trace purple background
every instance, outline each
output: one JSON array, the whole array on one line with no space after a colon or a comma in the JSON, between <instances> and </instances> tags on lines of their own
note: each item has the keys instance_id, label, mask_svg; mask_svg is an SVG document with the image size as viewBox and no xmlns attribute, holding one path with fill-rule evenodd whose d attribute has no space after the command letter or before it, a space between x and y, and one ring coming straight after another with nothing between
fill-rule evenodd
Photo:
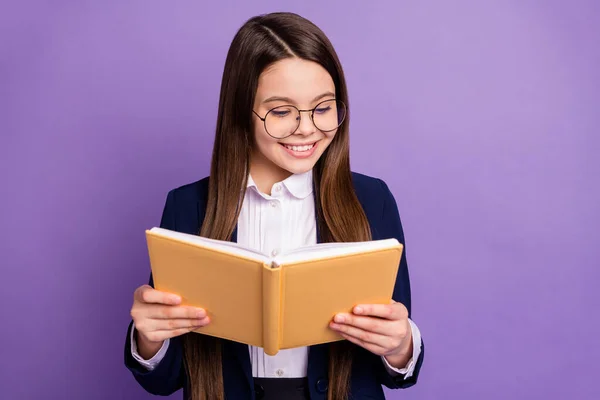
<instances>
[{"instance_id":1,"label":"purple background","mask_svg":"<svg viewBox=\"0 0 600 400\"><path fill-rule=\"evenodd\" d=\"M599 203L600 3L596 1L438 1L371 1L352 8L348 2L290 2L289 8L313 20L329 35L343 62L350 88L353 169L385 179L396 196L405 227L413 288L414 318L422 330L428 350L420 383L410 390L389 392L390 399L599 399L598 242ZM1 265L2 269L0 399L150 399L123 366L123 347L134 288L146 281L149 272L143 230L158 224L167 190L207 175L214 130L219 87L226 51L237 28L251 15L283 9L280 1L225 2L175 1L15 1L0 5L0 81Z\"/></svg>"}]
</instances>

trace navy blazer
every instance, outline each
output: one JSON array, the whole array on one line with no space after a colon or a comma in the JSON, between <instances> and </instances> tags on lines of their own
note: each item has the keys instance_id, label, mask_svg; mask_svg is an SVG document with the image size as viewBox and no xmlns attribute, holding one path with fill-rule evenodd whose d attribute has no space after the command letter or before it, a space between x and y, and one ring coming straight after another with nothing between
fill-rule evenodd
<instances>
[{"instance_id":1,"label":"navy blazer","mask_svg":"<svg viewBox=\"0 0 600 400\"><path fill-rule=\"evenodd\" d=\"M367 216L374 240L380 239L395 238L401 243L405 243L402 226L394 197L383 180L353 173L353 182L357 196ZM158 395L169 395L182 388L187 400L188 384L183 362L183 351L180 337L172 338L165 356L153 371L148 371L131 356L130 338L131 323L126 337L125 354L125 364L142 387L150 393ZM385 399L382 385L393 389L410 387L416 384L424 356L424 346L417 361L413 376L406 380L403 376L392 377L388 374L380 357L357 346L351 374L350 394L352 399ZM208 189L208 178L169 191L161 220L161 227L168 229L191 234L197 234L202 224L205 213ZM255 399L255 395L248 346L243 344L223 339L222 366L225 394L226 399ZM328 344L310 346L307 376L311 400L325 400L328 386ZM393 294L393 299L404 304L411 314L411 295L408 269L404 250ZM234 231L233 242L237 239Z\"/></svg>"}]
</instances>

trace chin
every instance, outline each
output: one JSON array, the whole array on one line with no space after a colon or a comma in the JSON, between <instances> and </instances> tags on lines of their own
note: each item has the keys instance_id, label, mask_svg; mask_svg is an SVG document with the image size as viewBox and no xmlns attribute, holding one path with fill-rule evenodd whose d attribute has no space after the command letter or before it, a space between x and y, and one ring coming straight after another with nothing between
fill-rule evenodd
<instances>
[{"instance_id":1,"label":"chin","mask_svg":"<svg viewBox=\"0 0 600 400\"><path fill-rule=\"evenodd\" d=\"M301 174L305 173L309 171L314 167L315 163L316 162L293 162L291 163L287 162L289 163L284 163L280 164L280 168L281 168L293 174Z\"/></svg>"},{"instance_id":2,"label":"chin","mask_svg":"<svg viewBox=\"0 0 600 400\"><path fill-rule=\"evenodd\" d=\"M276 163L279 167L293 174L302 174L312 170L322 155L324 149L320 148L317 148L315 153L305 158L295 158L291 156L284 150L283 154L279 155L278 159Z\"/></svg>"},{"instance_id":3,"label":"chin","mask_svg":"<svg viewBox=\"0 0 600 400\"><path fill-rule=\"evenodd\" d=\"M285 168L287 171L293 174L301 174L305 173L309 171L313 168L314 164L311 164L311 165L307 167L305 166L300 167L300 166L289 167Z\"/></svg>"}]
</instances>

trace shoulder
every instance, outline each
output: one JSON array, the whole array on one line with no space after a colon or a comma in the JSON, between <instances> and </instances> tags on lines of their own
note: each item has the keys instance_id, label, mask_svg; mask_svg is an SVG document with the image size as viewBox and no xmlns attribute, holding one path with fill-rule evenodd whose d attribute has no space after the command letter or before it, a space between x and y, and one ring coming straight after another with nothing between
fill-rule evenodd
<instances>
[{"instance_id":1,"label":"shoulder","mask_svg":"<svg viewBox=\"0 0 600 400\"><path fill-rule=\"evenodd\" d=\"M179 204L191 203L195 203L205 200L208 193L208 185L209 177L206 177L197 181L185 184L174 188L169 191L168 197L175 201Z\"/></svg>"},{"instance_id":2,"label":"shoulder","mask_svg":"<svg viewBox=\"0 0 600 400\"><path fill-rule=\"evenodd\" d=\"M396 201L394 196L386 183L381 179L354 172L352 174L354 188L359 201L360 202L372 228L374 238L378 239L394 237L403 243L403 233Z\"/></svg>"},{"instance_id":3,"label":"shoulder","mask_svg":"<svg viewBox=\"0 0 600 400\"><path fill-rule=\"evenodd\" d=\"M175 208L184 213L188 213L188 210L193 209L197 209L199 204L202 208L206 204L208 196L208 187L209 177L206 177L199 180L179 186L169 190L167 197L166 206Z\"/></svg>"},{"instance_id":4,"label":"shoulder","mask_svg":"<svg viewBox=\"0 0 600 400\"><path fill-rule=\"evenodd\" d=\"M177 187L168 191L161 219L161 227L185 233L194 234L198 232L202 220L206 202L208 195L208 177L200 180Z\"/></svg>"},{"instance_id":5,"label":"shoulder","mask_svg":"<svg viewBox=\"0 0 600 400\"><path fill-rule=\"evenodd\" d=\"M352 172L352 178L354 187L358 197L363 203L363 199L370 202L383 202L391 196L391 193L386 183L381 179L356 172Z\"/></svg>"}]
</instances>

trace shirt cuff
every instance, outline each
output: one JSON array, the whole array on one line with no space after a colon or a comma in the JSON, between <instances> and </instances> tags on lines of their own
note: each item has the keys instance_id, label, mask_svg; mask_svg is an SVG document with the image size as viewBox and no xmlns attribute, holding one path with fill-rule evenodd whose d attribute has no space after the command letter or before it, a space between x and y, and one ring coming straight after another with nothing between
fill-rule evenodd
<instances>
[{"instance_id":1,"label":"shirt cuff","mask_svg":"<svg viewBox=\"0 0 600 400\"><path fill-rule=\"evenodd\" d=\"M130 336L131 350L132 355L135 360L141 365L149 371L152 371L160 362L164 357L167 351L169 345L170 339L166 339L159 350L151 359L147 360L143 359L139 354L137 349L137 345L134 334L135 330L135 325L133 322Z\"/></svg>"},{"instance_id":2,"label":"shirt cuff","mask_svg":"<svg viewBox=\"0 0 600 400\"><path fill-rule=\"evenodd\" d=\"M381 357L383 361L385 367L388 373L392 376L404 375L404 379L408 379L413 375L416 364L421 352L421 334L418 328L414 322L409 319L409 323L411 328L411 332L413 341L413 353L412 357L404 368L400 369L392 367L384 356Z\"/></svg>"}]
</instances>

